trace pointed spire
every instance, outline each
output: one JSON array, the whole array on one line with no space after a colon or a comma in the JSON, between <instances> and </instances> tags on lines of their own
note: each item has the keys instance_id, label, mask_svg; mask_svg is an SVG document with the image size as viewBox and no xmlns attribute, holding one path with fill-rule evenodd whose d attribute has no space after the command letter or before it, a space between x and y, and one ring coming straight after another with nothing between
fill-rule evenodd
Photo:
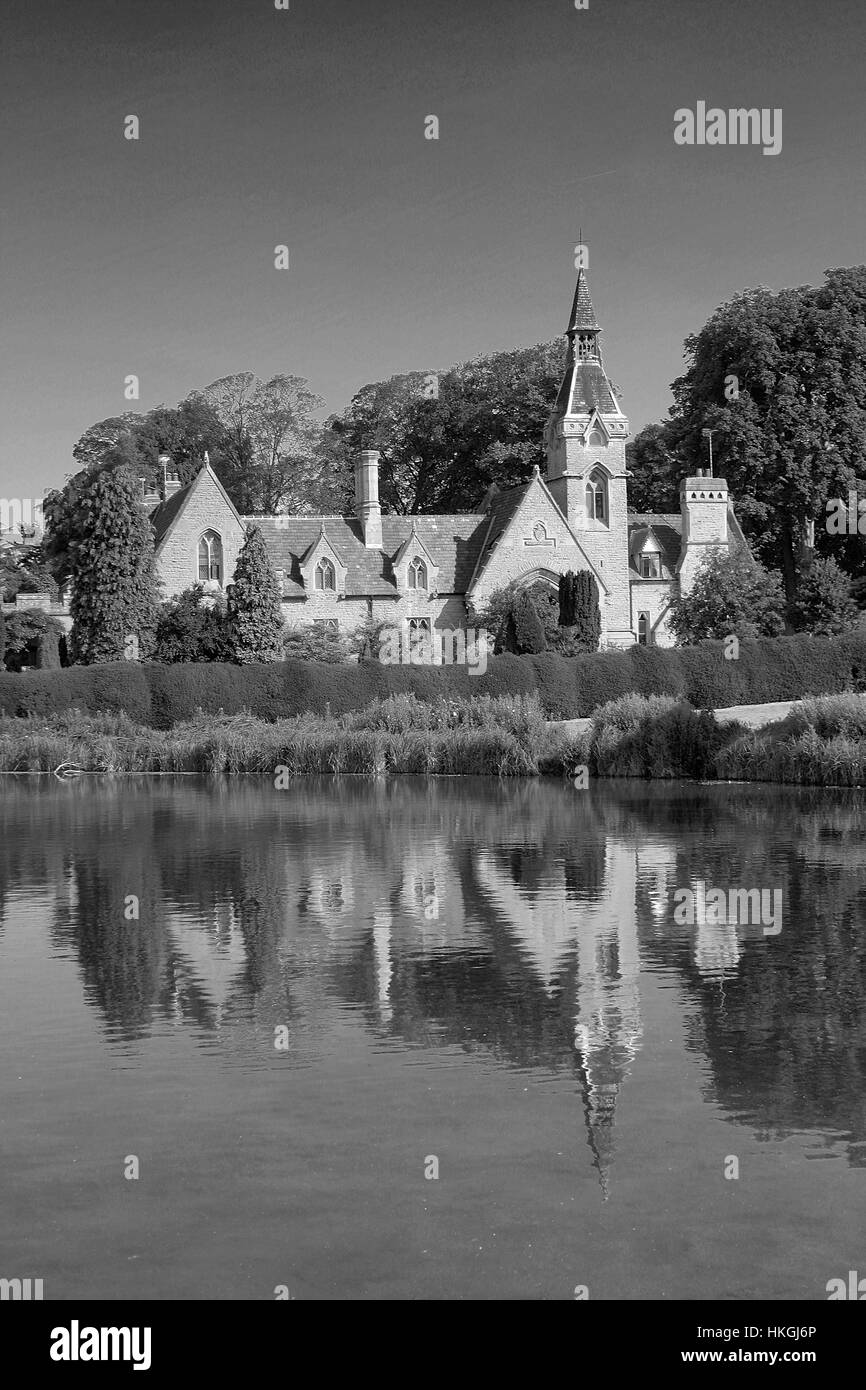
<instances>
[{"instance_id":1,"label":"pointed spire","mask_svg":"<svg viewBox=\"0 0 866 1390\"><path fill-rule=\"evenodd\" d=\"M568 337L573 340L574 335L580 331L599 332L600 326L597 321L589 292L586 273L582 266L579 271L567 333Z\"/></svg>"}]
</instances>

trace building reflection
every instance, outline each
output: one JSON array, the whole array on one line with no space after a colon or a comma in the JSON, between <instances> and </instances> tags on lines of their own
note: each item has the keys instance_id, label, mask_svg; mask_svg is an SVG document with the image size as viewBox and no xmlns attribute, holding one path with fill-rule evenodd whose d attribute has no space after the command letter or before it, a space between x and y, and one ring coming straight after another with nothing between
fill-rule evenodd
<instances>
[{"instance_id":1,"label":"building reflection","mask_svg":"<svg viewBox=\"0 0 866 1390\"><path fill-rule=\"evenodd\" d=\"M102 1016L108 1038L141 1045L158 1028L190 1028L203 1043L254 1063L277 1023L290 1023L295 1057L316 1056L347 1017L386 1044L452 1047L513 1067L573 1074L578 1122L605 1200L613 1189L618 1111L628 1087L639 1083L641 1049L647 1047L641 993L653 975L676 980L676 1000L696 1005L701 1026L689 1030L686 1045L707 1063L715 1097L731 1114L760 1128L811 1127L850 1134L849 1162L862 1163L866 1136L866 1002L854 984L865 977L863 811L856 803L758 788L732 797L726 788L611 787L587 796L557 783L426 782L409 778L380 784L310 780L291 789L118 786L13 790L0 807L0 934L22 883L53 892L51 946L79 963L85 1001ZM673 917L674 891L699 881L760 884L769 871L786 890L786 930L770 944L730 923L677 927ZM139 900L138 920L124 917L130 894Z\"/></svg>"}]
</instances>

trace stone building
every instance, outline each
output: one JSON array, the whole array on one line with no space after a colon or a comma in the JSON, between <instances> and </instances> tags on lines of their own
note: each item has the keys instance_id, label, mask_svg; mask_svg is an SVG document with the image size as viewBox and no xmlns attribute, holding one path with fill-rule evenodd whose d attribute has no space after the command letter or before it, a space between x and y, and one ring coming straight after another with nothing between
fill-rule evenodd
<instances>
[{"instance_id":1,"label":"stone building","mask_svg":"<svg viewBox=\"0 0 866 1390\"><path fill-rule=\"evenodd\" d=\"M702 558L715 548L746 547L723 480L703 474L682 480L679 513L642 515L629 512L626 453L629 425L607 373L585 272L580 270L567 330L567 368L545 432L546 467L525 484L500 492L493 486L476 513L450 515L382 515L378 492L378 453L363 451L356 462L354 516L240 516L208 462L185 488L167 466L162 491L146 498L154 529L158 574L168 598L199 581L223 587L231 581L246 528L252 522L260 528L281 587L283 615L291 626L325 623L347 634L370 618L408 633L459 629L502 585L545 582L555 589L563 572L589 570L598 586L603 646L624 647L636 643L671 645L666 615L673 595L690 587Z\"/></svg>"}]
</instances>

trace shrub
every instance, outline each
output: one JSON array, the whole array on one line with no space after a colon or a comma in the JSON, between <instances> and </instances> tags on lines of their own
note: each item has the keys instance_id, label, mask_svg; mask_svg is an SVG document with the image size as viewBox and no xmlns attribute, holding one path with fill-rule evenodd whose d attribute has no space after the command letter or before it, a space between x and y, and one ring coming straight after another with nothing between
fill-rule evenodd
<instances>
[{"instance_id":1,"label":"shrub","mask_svg":"<svg viewBox=\"0 0 866 1390\"><path fill-rule=\"evenodd\" d=\"M594 652L598 650L601 634L601 622L597 584L593 576L586 570L578 573L569 572L560 578L559 597L559 625L564 631L562 635L569 654L583 651Z\"/></svg>"},{"instance_id":2,"label":"shrub","mask_svg":"<svg viewBox=\"0 0 866 1390\"><path fill-rule=\"evenodd\" d=\"M228 587L228 608L227 617L230 648L235 661L241 664L278 661L281 655L283 623L280 600L281 594L279 583L270 562L262 533L258 527L250 525L235 568L233 583Z\"/></svg>"},{"instance_id":3,"label":"shrub","mask_svg":"<svg viewBox=\"0 0 866 1390\"><path fill-rule=\"evenodd\" d=\"M732 633L742 639L760 635L775 636L782 632L784 604L780 575L774 571L768 572L748 554L718 550L710 554L701 564L687 593L675 595L670 606L668 618L670 629L680 643L694 643L708 639L723 639Z\"/></svg>"},{"instance_id":4,"label":"shrub","mask_svg":"<svg viewBox=\"0 0 866 1390\"><path fill-rule=\"evenodd\" d=\"M517 596L508 620L508 632L506 644L510 650L518 654L535 654L543 652L546 648L546 638L543 623L530 593L523 589Z\"/></svg>"},{"instance_id":5,"label":"shrub","mask_svg":"<svg viewBox=\"0 0 866 1390\"><path fill-rule=\"evenodd\" d=\"M797 584L796 598L791 608L791 620L796 630L809 632L815 635L834 635L850 629L859 619L858 605L852 600L850 579L833 558L814 556Z\"/></svg>"},{"instance_id":6,"label":"shrub","mask_svg":"<svg viewBox=\"0 0 866 1390\"><path fill-rule=\"evenodd\" d=\"M283 634L283 659L293 659L335 663L349 661L352 650L349 641L337 631L323 624L314 624L305 627L287 626Z\"/></svg>"},{"instance_id":7,"label":"shrub","mask_svg":"<svg viewBox=\"0 0 866 1390\"><path fill-rule=\"evenodd\" d=\"M604 706L594 714L587 744L590 771L597 776L660 778L706 778L713 773L717 751L735 734L731 728L722 729L710 713L697 711L685 702L664 696L644 697L630 694Z\"/></svg>"},{"instance_id":8,"label":"shrub","mask_svg":"<svg viewBox=\"0 0 866 1390\"><path fill-rule=\"evenodd\" d=\"M239 666L227 663L118 663L97 667L34 671L23 681L19 675L0 673L0 712L45 714L77 707L87 711L128 709L132 718L162 727L193 718L199 709L210 715L248 712L269 722L309 712L336 715L357 711L390 694L414 694L418 700L433 703L442 699L537 695L541 708L551 718L582 717L628 693L685 699L698 708L798 699L809 696L866 690L866 633L857 631L835 638L800 636L742 642L738 661L726 661L722 642L681 649L635 648L566 658L550 651L531 657L508 654L489 659L484 675L472 673L464 666L389 666L376 661L336 664L299 660Z\"/></svg>"},{"instance_id":9,"label":"shrub","mask_svg":"<svg viewBox=\"0 0 866 1390\"><path fill-rule=\"evenodd\" d=\"M164 663L227 661L231 655L224 600L219 595L206 595L202 584L197 583L162 605L157 625L153 661Z\"/></svg>"}]
</instances>

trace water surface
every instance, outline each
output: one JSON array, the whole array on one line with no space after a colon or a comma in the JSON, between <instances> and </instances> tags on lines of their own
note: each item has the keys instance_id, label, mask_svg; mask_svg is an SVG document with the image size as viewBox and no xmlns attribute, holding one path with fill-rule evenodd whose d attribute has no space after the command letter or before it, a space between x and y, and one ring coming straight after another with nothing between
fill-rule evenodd
<instances>
[{"instance_id":1,"label":"water surface","mask_svg":"<svg viewBox=\"0 0 866 1390\"><path fill-rule=\"evenodd\" d=\"M570 1298L580 1284L595 1298L824 1299L827 1280L864 1267L866 1171L866 830L861 795L777 788L610 783L582 793L554 781L507 783L484 779L300 780L287 792L247 779L216 788L185 779L55 782L3 778L0 806L0 1277L43 1277L46 1298L268 1299L283 1284L293 1298ZM783 929L676 924L673 891L697 884L783 889Z\"/></svg>"}]
</instances>

